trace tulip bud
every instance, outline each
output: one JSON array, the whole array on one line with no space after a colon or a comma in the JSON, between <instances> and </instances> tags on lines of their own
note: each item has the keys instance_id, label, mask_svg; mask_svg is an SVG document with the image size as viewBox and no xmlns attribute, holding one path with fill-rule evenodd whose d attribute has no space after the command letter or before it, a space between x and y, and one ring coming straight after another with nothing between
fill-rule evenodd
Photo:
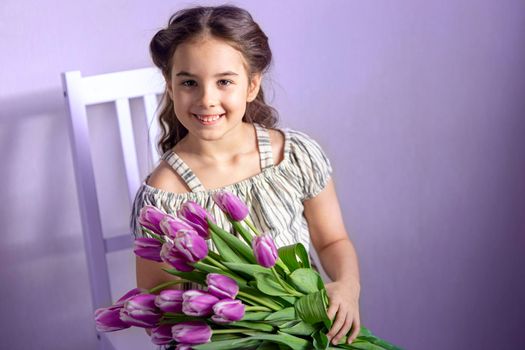
<instances>
[{"instance_id":1,"label":"tulip bud","mask_svg":"<svg viewBox=\"0 0 525 350\"><path fill-rule=\"evenodd\" d=\"M175 324L172 328L173 339L178 342L187 345L193 345L206 343L210 341L212 334L212 330L210 326L206 323L202 321L188 321L186 322L182 322Z\"/></svg>"},{"instance_id":2,"label":"tulip bud","mask_svg":"<svg viewBox=\"0 0 525 350\"><path fill-rule=\"evenodd\" d=\"M182 309L183 313L189 316L207 316L212 315L213 305L220 300L211 294L198 290L188 290L183 293L183 300Z\"/></svg>"},{"instance_id":3,"label":"tulip bud","mask_svg":"<svg viewBox=\"0 0 525 350\"><path fill-rule=\"evenodd\" d=\"M213 199L223 212L227 214L232 220L236 221L240 221L244 220L247 216L249 211L245 203L241 201L238 197L231 193L226 191L220 191L213 194Z\"/></svg>"},{"instance_id":4,"label":"tulip bud","mask_svg":"<svg viewBox=\"0 0 525 350\"><path fill-rule=\"evenodd\" d=\"M110 332L125 329L130 327L130 325L120 319L120 312L121 308L113 306L108 308L100 308L95 311L95 322L97 331L102 332Z\"/></svg>"},{"instance_id":5,"label":"tulip bud","mask_svg":"<svg viewBox=\"0 0 525 350\"><path fill-rule=\"evenodd\" d=\"M278 253L274 242L272 238L267 234L262 235L254 237L252 241L252 249L253 247L255 257L259 265L265 267L270 268L274 266L278 257Z\"/></svg>"},{"instance_id":6,"label":"tulip bud","mask_svg":"<svg viewBox=\"0 0 525 350\"><path fill-rule=\"evenodd\" d=\"M155 300L155 304L160 310L164 312L177 313L182 313L182 303L183 299L182 296L184 292L183 290L175 290L167 289L162 291L156 296Z\"/></svg>"},{"instance_id":7,"label":"tulip bud","mask_svg":"<svg viewBox=\"0 0 525 350\"><path fill-rule=\"evenodd\" d=\"M133 326L148 328L156 327L161 315L160 310L155 305L155 295L149 294L141 294L131 298L125 302L124 306L121 310L120 315L121 320Z\"/></svg>"},{"instance_id":8,"label":"tulip bud","mask_svg":"<svg viewBox=\"0 0 525 350\"><path fill-rule=\"evenodd\" d=\"M154 344L159 345L165 345L169 344L173 341L172 330L172 325L167 324L169 325L162 325L151 329L151 340Z\"/></svg>"},{"instance_id":9,"label":"tulip bud","mask_svg":"<svg viewBox=\"0 0 525 350\"><path fill-rule=\"evenodd\" d=\"M140 211L138 220L140 224L150 230L159 235L163 235L160 225L161 220L168 215L157 208L157 207L149 205L145 205Z\"/></svg>"},{"instance_id":10,"label":"tulip bud","mask_svg":"<svg viewBox=\"0 0 525 350\"><path fill-rule=\"evenodd\" d=\"M190 264L184 255L177 251L172 242L167 242L163 244L160 255L162 260L166 263L170 265L179 271L185 272L189 272L193 271L194 267Z\"/></svg>"},{"instance_id":11,"label":"tulip bud","mask_svg":"<svg viewBox=\"0 0 525 350\"><path fill-rule=\"evenodd\" d=\"M235 280L227 276L215 273L209 273L206 277L206 281L208 288L208 292L213 295L221 299L229 298L230 299L234 299L239 291L239 287Z\"/></svg>"},{"instance_id":12,"label":"tulip bud","mask_svg":"<svg viewBox=\"0 0 525 350\"><path fill-rule=\"evenodd\" d=\"M214 314L211 318L214 322L221 323L226 323L233 322L241 320L244 316L245 312L245 305L239 300L223 299L218 302L213 306L213 310Z\"/></svg>"},{"instance_id":13,"label":"tulip bud","mask_svg":"<svg viewBox=\"0 0 525 350\"><path fill-rule=\"evenodd\" d=\"M196 231L197 231L200 236L205 239L209 238L208 226L207 219L215 223L215 220L212 215L208 213L205 209L195 202L191 201L187 201L182 205L181 209L177 212L178 216L182 218Z\"/></svg>"},{"instance_id":14,"label":"tulip bud","mask_svg":"<svg viewBox=\"0 0 525 350\"><path fill-rule=\"evenodd\" d=\"M125 294L119 299L117 301L114 306L118 306L119 307L123 306L126 301L131 298L139 294L148 292L146 291L148 290L141 288L136 288L132 289Z\"/></svg>"},{"instance_id":15,"label":"tulip bud","mask_svg":"<svg viewBox=\"0 0 525 350\"><path fill-rule=\"evenodd\" d=\"M192 230L178 230L173 238L173 242L174 248L186 258L188 262L197 262L205 258L208 254L208 247L206 242L196 231Z\"/></svg>"},{"instance_id":16,"label":"tulip bud","mask_svg":"<svg viewBox=\"0 0 525 350\"><path fill-rule=\"evenodd\" d=\"M134 240L134 253L139 256L145 259L160 262L162 262L160 255L162 244L159 240L154 238L142 237Z\"/></svg>"},{"instance_id":17,"label":"tulip bud","mask_svg":"<svg viewBox=\"0 0 525 350\"><path fill-rule=\"evenodd\" d=\"M170 238L174 237L176 232L182 229L188 230L192 230L193 228L191 225L182 219L174 217L169 216L165 216L161 221L159 225L163 233Z\"/></svg>"}]
</instances>

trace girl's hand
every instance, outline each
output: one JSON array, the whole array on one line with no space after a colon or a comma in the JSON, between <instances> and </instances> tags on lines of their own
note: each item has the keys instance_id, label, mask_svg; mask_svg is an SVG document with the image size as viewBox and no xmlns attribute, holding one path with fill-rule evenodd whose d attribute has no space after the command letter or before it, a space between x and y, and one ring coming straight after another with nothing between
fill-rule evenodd
<instances>
[{"instance_id":1,"label":"girl's hand","mask_svg":"<svg viewBox=\"0 0 525 350\"><path fill-rule=\"evenodd\" d=\"M347 343L348 345L358 336L360 329L359 300L359 288L354 287L351 282L337 281L325 285L330 304L327 311L328 317L332 320L336 317L331 328L327 334L329 342L331 340L334 345L337 345L342 337L344 337L352 328L352 333L348 336Z\"/></svg>"}]
</instances>

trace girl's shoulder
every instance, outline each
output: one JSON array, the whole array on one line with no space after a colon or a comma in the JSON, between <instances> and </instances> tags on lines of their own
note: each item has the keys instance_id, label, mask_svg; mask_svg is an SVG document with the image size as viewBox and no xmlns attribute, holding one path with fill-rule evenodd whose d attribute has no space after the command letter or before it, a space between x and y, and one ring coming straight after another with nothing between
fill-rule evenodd
<instances>
[{"instance_id":1,"label":"girl's shoulder","mask_svg":"<svg viewBox=\"0 0 525 350\"><path fill-rule=\"evenodd\" d=\"M159 164L150 174L147 178L145 182L148 186L159 189L163 191L174 193L182 193L191 192L187 185L177 173L170 164L168 164L165 160L161 160Z\"/></svg>"},{"instance_id":2,"label":"girl's shoulder","mask_svg":"<svg viewBox=\"0 0 525 350\"><path fill-rule=\"evenodd\" d=\"M278 129L269 128L268 131L270 139L270 142L272 149L274 164L278 164L284 159L285 155L286 131Z\"/></svg>"}]
</instances>

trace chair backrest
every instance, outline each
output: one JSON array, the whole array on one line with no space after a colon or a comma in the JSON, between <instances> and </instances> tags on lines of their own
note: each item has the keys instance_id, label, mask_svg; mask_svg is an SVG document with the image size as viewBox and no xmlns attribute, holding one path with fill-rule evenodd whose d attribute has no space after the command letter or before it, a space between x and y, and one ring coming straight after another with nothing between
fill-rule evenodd
<instances>
[{"instance_id":1,"label":"chair backrest","mask_svg":"<svg viewBox=\"0 0 525 350\"><path fill-rule=\"evenodd\" d=\"M104 237L99 209L90 144L86 106L110 102L114 102L116 109L130 204L141 183L131 116L129 98L142 98L149 127L150 152L153 163L158 161L155 142L158 131L157 123L153 122L157 106L157 95L162 94L165 88L165 83L161 73L154 67L106 74L83 77L79 71L62 72L62 82L69 118L69 128L82 225L84 243L89 275L93 309L109 306L112 302L108 267L106 256L110 252L132 248L132 235L128 232L109 238ZM112 349L104 334L99 334L97 338L101 341L99 349Z\"/></svg>"}]
</instances>

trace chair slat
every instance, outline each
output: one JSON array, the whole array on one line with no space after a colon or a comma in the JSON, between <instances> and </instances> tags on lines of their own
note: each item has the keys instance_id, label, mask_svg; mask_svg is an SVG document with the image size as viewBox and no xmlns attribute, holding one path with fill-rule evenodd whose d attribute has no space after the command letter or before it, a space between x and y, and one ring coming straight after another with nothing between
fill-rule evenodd
<instances>
[{"instance_id":1,"label":"chair slat","mask_svg":"<svg viewBox=\"0 0 525 350\"><path fill-rule=\"evenodd\" d=\"M159 127L156 121L156 112L158 104L157 98L155 94L149 94L144 96L144 105L145 109L148 128L148 137L150 148L151 161L148 165L151 169L156 165L159 160L159 156L156 145L157 139L157 135L159 135Z\"/></svg>"},{"instance_id":2,"label":"chair slat","mask_svg":"<svg viewBox=\"0 0 525 350\"><path fill-rule=\"evenodd\" d=\"M83 78L81 83L82 87L82 102L88 105L114 101L121 98L130 98L141 97L148 94L159 94L163 93L165 86L164 80L159 70L155 68L146 68L129 71L125 71L86 77Z\"/></svg>"},{"instance_id":3,"label":"chair slat","mask_svg":"<svg viewBox=\"0 0 525 350\"><path fill-rule=\"evenodd\" d=\"M135 142L131 117L131 113L128 99L124 98L121 98L115 101L119 127L122 150L126 172L126 177L130 204L131 204L140 185L140 179Z\"/></svg>"},{"instance_id":4,"label":"chair slat","mask_svg":"<svg viewBox=\"0 0 525 350\"><path fill-rule=\"evenodd\" d=\"M70 139L75 170L75 174L83 233L83 237L87 261L93 305L93 309L107 306L112 303L104 243L101 220L99 210L91 152L89 145L89 136L86 109L82 102L81 77L80 72L62 73L62 81L70 117L69 119Z\"/></svg>"}]
</instances>

